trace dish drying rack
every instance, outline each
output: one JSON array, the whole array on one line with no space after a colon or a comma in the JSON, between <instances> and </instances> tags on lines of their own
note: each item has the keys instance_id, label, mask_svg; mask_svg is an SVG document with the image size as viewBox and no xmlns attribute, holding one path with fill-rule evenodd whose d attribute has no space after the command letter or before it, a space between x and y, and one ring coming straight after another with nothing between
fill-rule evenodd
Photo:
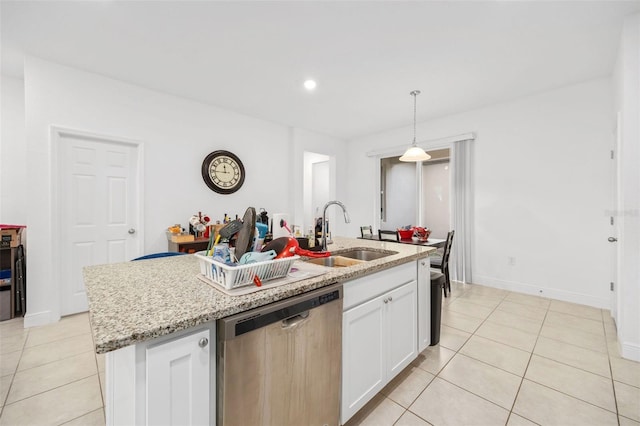
<instances>
[{"instance_id":1,"label":"dish drying rack","mask_svg":"<svg viewBox=\"0 0 640 426\"><path fill-rule=\"evenodd\" d=\"M194 254L198 259L202 278L227 290L234 289L250 285L254 285L254 277L257 275L259 279L263 282L280 278L286 277L290 270L294 262L300 258L300 256L294 256L249 264L232 266L220 262L215 260L210 256L206 256L206 251L201 251Z\"/></svg>"}]
</instances>

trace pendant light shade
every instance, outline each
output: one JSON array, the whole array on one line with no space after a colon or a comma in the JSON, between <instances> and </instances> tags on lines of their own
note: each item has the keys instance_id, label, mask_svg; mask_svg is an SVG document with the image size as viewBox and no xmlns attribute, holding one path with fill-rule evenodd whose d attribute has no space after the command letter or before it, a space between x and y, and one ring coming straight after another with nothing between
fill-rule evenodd
<instances>
[{"instance_id":1,"label":"pendant light shade","mask_svg":"<svg viewBox=\"0 0 640 426\"><path fill-rule=\"evenodd\" d=\"M399 159L400 161L407 162L415 162L428 160L432 157L426 153L423 149L417 146L416 141L416 97L421 93L419 90L415 90L409 93L414 97L414 118L413 122L414 128L414 132L413 143L407 150Z\"/></svg>"}]
</instances>

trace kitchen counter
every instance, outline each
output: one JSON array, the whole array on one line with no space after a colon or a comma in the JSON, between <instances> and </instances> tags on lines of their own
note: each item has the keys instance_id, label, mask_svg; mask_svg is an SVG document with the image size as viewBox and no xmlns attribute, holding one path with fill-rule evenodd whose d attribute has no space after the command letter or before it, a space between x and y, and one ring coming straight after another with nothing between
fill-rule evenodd
<instances>
[{"instance_id":1,"label":"kitchen counter","mask_svg":"<svg viewBox=\"0 0 640 426\"><path fill-rule=\"evenodd\" d=\"M338 282L342 282L425 257L436 248L400 244L392 242L364 241L353 238L335 237L328 249L334 254L356 248L397 251L397 254L347 267L327 269L326 274L240 296L230 296L218 290L199 279L199 263L195 256L189 255L86 267L84 271L84 280L89 302L90 317L96 353L104 353L155 338L300 294Z\"/></svg>"}]
</instances>

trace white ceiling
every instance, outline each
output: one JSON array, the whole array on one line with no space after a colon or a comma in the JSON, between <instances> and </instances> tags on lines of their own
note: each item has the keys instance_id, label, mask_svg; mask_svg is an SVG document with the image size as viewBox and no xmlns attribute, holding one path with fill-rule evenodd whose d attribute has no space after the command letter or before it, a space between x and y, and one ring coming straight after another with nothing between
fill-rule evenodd
<instances>
[{"instance_id":1,"label":"white ceiling","mask_svg":"<svg viewBox=\"0 0 640 426\"><path fill-rule=\"evenodd\" d=\"M332 1L246 2L192 1L1 1L2 74L21 77L24 53L249 115L346 139L412 124L413 99L408 93L415 88L423 92L417 99L419 121L515 98L611 74L617 52L623 17L640 11L640 1L538 1L524 2L502 1L442 2L428 1ZM301 85L306 78L317 79L318 89L308 94Z\"/></svg>"}]
</instances>

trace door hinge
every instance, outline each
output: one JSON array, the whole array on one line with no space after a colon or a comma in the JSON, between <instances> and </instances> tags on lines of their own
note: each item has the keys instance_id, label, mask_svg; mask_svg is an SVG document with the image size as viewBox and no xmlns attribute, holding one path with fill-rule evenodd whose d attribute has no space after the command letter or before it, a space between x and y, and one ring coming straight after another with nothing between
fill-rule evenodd
<instances>
[{"instance_id":1,"label":"door hinge","mask_svg":"<svg viewBox=\"0 0 640 426\"><path fill-rule=\"evenodd\" d=\"M614 291L614 282L610 282L610 291Z\"/></svg>"},{"instance_id":2,"label":"door hinge","mask_svg":"<svg viewBox=\"0 0 640 426\"><path fill-rule=\"evenodd\" d=\"M612 215L610 218L610 225L614 225L614 218Z\"/></svg>"},{"instance_id":3,"label":"door hinge","mask_svg":"<svg viewBox=\"0 0 640 426\"><path fill-rule=\"evenodd\" d=\"M611 150L610 153L610 157L613 161L614 157L614 150Z\"/></svg>"}]
</instances>

